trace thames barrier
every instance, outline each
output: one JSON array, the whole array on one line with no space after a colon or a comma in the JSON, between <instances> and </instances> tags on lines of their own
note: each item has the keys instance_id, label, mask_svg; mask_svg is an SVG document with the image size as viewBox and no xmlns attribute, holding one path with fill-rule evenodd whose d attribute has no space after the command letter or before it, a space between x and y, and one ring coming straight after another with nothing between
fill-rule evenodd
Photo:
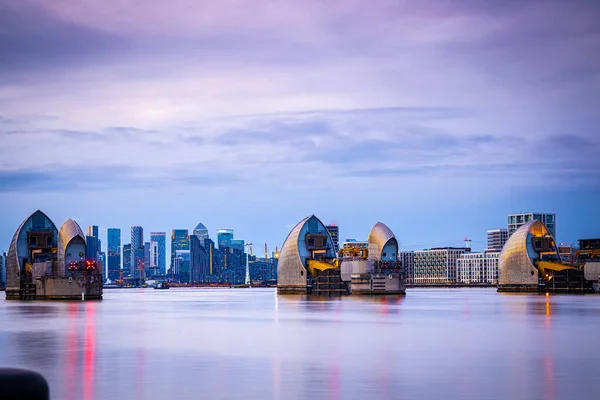
<instances>
[{"instance_id":1,"label":"thames barrier","mask_svg":"<svg viewBox=\"0 0 600 400\"><path fill-rule=\"evenodd\" d=\"M398 242L391 230L385 224L378 222L370 231L367 242L350 241L344 244L337 255L330 235L324 224L315 216L311 215L299 222L291 231L284 242L279 258L277 292L283 294L343 295L352 294L385 294L394 295L405 294L404 282L398 257Z\"/></svg>"},{"instance_id":2,"label":"thames barrier","mask_svg":"<svg viewBox=\"0 0 600 400\"><path fill-rule=\"evenodd\" d=\"M549 292L572 293L592 293L598 291L598 283L600 276L600 262L595 261L598 254L593 254L594 250L589 251L584 248L579 250L576 264L563 262L558 253L556 243L549 230L541 221L533 220L523 225L511 235L501 251L499 265L499 277L498 292Z\"/></svg>"},{"instance_id":3,"label":"thames barrier","mask_svg":"<svg viewBox=\"0 0 600 400\"><path fill-rule=\"evenodd\" d=\"M96 261L86 259L86 245L85 236L79 225L73 219L68 219L59 230L51 219L39 209L25 219L14 235L10 245L7 260L7 271L6 300L97 300L102 299L103 284L101 272L97 268Z\"/></svg>"}]
</instances>

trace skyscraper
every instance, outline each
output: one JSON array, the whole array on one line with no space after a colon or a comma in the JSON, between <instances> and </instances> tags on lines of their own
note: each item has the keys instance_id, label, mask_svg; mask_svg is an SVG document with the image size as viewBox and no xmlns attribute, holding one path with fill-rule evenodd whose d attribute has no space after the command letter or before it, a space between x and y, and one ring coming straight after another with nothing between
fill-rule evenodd
<instances>
[{"instance_id":1,"label":"skyscraper","mask_svg":"<svg viewBox=\"0 0 600 400\"><path fill-rule=\"evenodd\" d=\"M138 273L139 269L143 264L143 259L144 255L143 248L144 243L143 238L143 228L140 226L133 226L131 229L131 255L130 276L139 278L142 276Z\"/></svg>"},{"instance_id":2,"label":"skyscraper","mask_svg":"<svg viewBox=\"0 0 600 400\"><path fill-rule=\"evenodd\" d=\"M487 230L488 242L487 249L491 251L495 251L500 252L508 239L508 229L495 229L493 230Z\"/></svg>"},{"instance_id":3,"label":"skyscraper","mask_svg":"<svg viewBox=\"0 0 600 400\"><path fill-rule=\"evenodd\" d=\"M230 245L229 247L240 250L244 251L245 241L241 239L233 239L230 241Z\"/></svg>"},{"instance_id":4,"label":"skyscraper","mask_svg":"<svg viewBox=\"0 0 600 400\"><path fill-rule=\"evenodd\" d=\"M171 268L175 267L174 266L175 255L176 251L181 250L189 250L189 235L187 229L172 229L171 246Z\"/></svg>"},{"instance_id":5,"label":"skyscraper","mask_svg":"<svg viewBox=\"0 0 600 400\"><path fill-rule=\"evenodd\" d=\"M121 230L118 228L109 228L107 231L107 235L108 267L107 265L108 273L108 278L112 281L119 279L120 272L121 266Z\"/></svg>"},{"instance_id":6,"label":"skyscraper","mask_svg":"<svg viewBox=\"0 0 600 400\"><path fill-rule=\"evenodd\" d=\"M123 265L122 272L124 276L132 275L131 274L131 255L132 253L131 248L132 250L131 244L125 244L123 247Z\"/></svg>"},{"instance_id":7,"label":"skyscraper","mask_svg":"<svg viewBox=\"0 0 600 400\"><path fill-rule=\"evenodd\" d=\"M98 253L97 262L97 267L101 272L104 280L106 280L107 276L107 262L106 253L104 252L100 252Z\"/></svg>"},{"instance_id":8,"label":"skyscraper","mask_svg":"<svg viewBox=\"0 0 600 400\"><path fill-rule=\"evenodd\" d=\"M149 242L144 242L143 257L144 266L145 272L145 277L153 276L150 270L151 266L151 255L150 257L151 243Z\"/></svg>"},{"instance_id":9,"label":"skyscraper","mask_svg":"<svg viewBox=\"0 0 600 400\"><path fill-rule=\"evenodd\" d=\"M189 283L191 280L190 257L190 250L176 250L174 260L174 268L173 266L172 276L175 280L179 280L180 282Z\"/></svg>"},{"instance_id":10,"label":"skyscraper","mask_svg":"<svg viewBox=\"0 0 600 400\"><path fill-rule=\"evenodd\" d=\"M334 247L334 250L336 254L339 252L339 226L336 224L330 224L326 226L326 229L329 233L332 239Z\"/></svg>"},{"instance_id":11,"label":"skyscraper","mask_svg":"<svg viewBox=\"0 0 600 400\"><path fill-rule=\"evenodd\" d=\"M6 252L2 252L4 253L0 253L0 286L5 288L6 284Z\"/></svg>"},{"instance_id":12,"label":"skyscraper","mask_svg":"<svg viewBox=\"0 0 600 400\"><path fill-rule=\"evenodd\" d=\"M157 242L157 252L158 262L157 266L160 275L165 276L166 272L166 232L152 232L150 236L151 236L151 242Z\"/></svg>"},{"instance_id":13,"label":"skyscraper","mask_svg":"<svg viewBox=\"0 0 600 400\"><path fill-rule=\"evenodd\" d=\"M96 260L98 257L98 255L101 251L101 245L98 233L98 226L87 226L86 246L87 250L86 258Z\"/></svg>"},{"instance_id":14,"label":"skyscraper","mask_svg":"<svg viewBox=\"0 0 600 400\"><path fill-rule=\"evenodd\" d=\"M233 229L217 229L217 244L220 248L222 246L231 247L231 242L233 239L234 233Z\"/></svg>"},{"instance_id":15,"label":"skyscraper","mask_svg":"<svg viewBox=\"0 0 600 400\"><path fill-rule=\"evenodd\" d=\"M556 214L532 213L520 213L518 214L510 214L508 217L508 233L509 237L518 229L523 225L530 221L534 220L538 220L542 222L546 227L551 234L555 241L557 240L556 233Z\"/></svg>"},{"instance_id":16,"label":"skyscraper","mask_svg":"<svg viewBox=\"0 0 600 400\"><path fill-rule=\"evenodd\" d=\"M193 232L193 235L197 237L200 241L200 244L204 245L204 240L209 238L209 234L208 230L203 223L199 223L196 227Z\"/></svg>"},{"instance_id":17,"label":"skyscraper","mask_svg":"<svg viewBox=\"0 0 600 400\"><path fill-rule=\"evenodd\" d=\"M202 240L196 235L192 235L190 238L190 263L192 282L207 282L210 274L209 260L210 261L209 253L204 246L204 240Z\"/></svg>"},{"instance_id":18,"label":"skyscraper","mask_svg":"<svg viewBox=\"0 0 600 400\"><path fill-rule=\"evenodd\" d=\"M149 250L150 254L150 266L151 276L156 277L160 275L165 275L161 273L161 272L158 266L159 264L159 250L158 243L154 241L151 241Z\"/></svg>"}]
</instances>

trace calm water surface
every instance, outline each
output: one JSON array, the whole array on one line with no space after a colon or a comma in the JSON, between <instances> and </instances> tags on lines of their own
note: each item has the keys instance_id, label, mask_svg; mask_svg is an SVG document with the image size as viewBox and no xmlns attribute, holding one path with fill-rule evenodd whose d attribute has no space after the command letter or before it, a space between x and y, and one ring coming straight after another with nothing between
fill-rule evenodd
<instances>
[{"instance_id":1,"label":"calm water surface","mask_svg":"<svg viewBox=\"0 0 600 400\"><path fill-rule=\"evenodd\" d=\"M170 289L105 290L105 301L84 303L26 302L6 302L0 292L0 366L26 367L43 373L50 382L53 399L271 399L600 399L600 296L551 296L498 294L493 290L410 290L406 297L347 297L337 300L278 297L272 289Z\"/></svg>"}]
</instances>

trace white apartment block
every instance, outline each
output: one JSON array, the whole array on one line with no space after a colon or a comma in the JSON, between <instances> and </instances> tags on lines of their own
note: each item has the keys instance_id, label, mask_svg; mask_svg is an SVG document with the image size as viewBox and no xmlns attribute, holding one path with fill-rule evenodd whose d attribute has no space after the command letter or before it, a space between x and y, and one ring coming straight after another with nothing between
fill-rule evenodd
<instances>
[{"instance_id":1,"label":"white apartment block","mask_svg":"<svg viewBox=\"0 0 600 400\"><path fill-rule=\"evenodd\" d=\"M470 250L467 248L433 248L435 249L423 250L414 252L414 283L426 285L429 284L439 284L456 283L457 279L457 261L460 256Z\"/></svg>"},{"instance_id":2,"label":"white apartment block","mask_svg":"<svg viewBox=\"0 0 600 400\"><path fill-rule=\"evenodd\" d=\"M491 252L487 251L480 253L466 253L461 255L457 261L457 282L465 284L498 284L498 269L500 252Z\"/></svg>"},{"instance_id":3,"label":"white apartment block","mask_svg":"<svg viewBox=\"0 0 600 400\"><path fill-rule=\"evenodd\" d=\"M508 239L509 235L507 229L495 229L487 231L487 250L492 251L494 250L500 252Z\"/></svg>"}]
</instances>

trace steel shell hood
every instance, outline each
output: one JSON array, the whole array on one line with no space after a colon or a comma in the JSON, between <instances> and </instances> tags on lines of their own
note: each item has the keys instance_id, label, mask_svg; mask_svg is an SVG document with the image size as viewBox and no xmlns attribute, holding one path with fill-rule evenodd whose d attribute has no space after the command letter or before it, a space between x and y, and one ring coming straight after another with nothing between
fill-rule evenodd
<instances>
[{"instance_id":1,"label":"steel shell hood","mask_svg":"<svg viewBox=\"0 0 600 400\"><path fill-rule=\"evenodd\" d=\"M56 233L57 231L56 226L48 216L40 210L37 210L30 215L22 222L12 238L7 257L6 269L7 291L14 290L19 290L20 286L21 264L21 258L26 257L26 254L19 254L19 249L26 248L27 244L26 243L27 239L24 229L27 230L27 226L34 223L33 221L39 219L43 220L44 227L47 227Z\"/></svg>"},{"instance_id":2,"label":"steel shell hood","mask_svg":"<svg viewBox=\"0 0 600 400\"><path fill-rule=\"evenodd\" d=\"M309 257L309 252L304 241L306 233L323 233L327 234L328 250L327 256L331 258L335 258L335 253L332 240L324 224L316 216L312 215L302 220L291 230L283 244L278 261L278 288L295 288L306 287L307 283L307 272L304 263L307 257Z\"/></svg>"},{"instance_id":3,"label":"steel shell hood","mask_svg":"<svg viewBox=\"0 0 600 400\"><path fill-rule=\"evenodd\" d=\"M277 268L278 270L278 286L291 286L306 285L306 273L301 259L298 245L300 232L311 216L309 216L300 221L290 232L286 238L280 252Z\"/></svg>"},{"instance_id":4,"label":"steel shell hood","mask_svg":"<svg viewBox=\"0 0 600 400\"><path fill-rule=\"evenodd\" d=\"M68 245L78 239L83 246L84 250L86 248L85 243L86 243L85 234L77 222L70 218L64 222L59 231L58 238L59 236L58 243L57 255L59 268L58 272L62 275L66 267L66 253Z\"/></svg>"},{"instance_id":5,"label":"steel shell hood","mask_svg":"<svg viewBox=\"0 0 600 400\"><path fill-rule=\"evenodd\" d=\"M534 264L535 252L532 251L530 242L532 236L547 236L551 234L542 222L535 220L526 223L513 233L505 244L499 256L499 285L537 285L538 281L538 271Z\"/></svg>"},{"instance_id":6,"label":"steel shell hood","mask_svg":"<svg viewBox=\"0 0 600 400\"><path fill-rule=\"evenodd\" d=\"M369 259L381 260L385 249L389 249L390 254L393 254L393 259L396 259L398 251L398 243L396 238L392 231L384 224L380 222L377 222L370 231L368 239L369 253Z\"/></svg>"}]
</instances>

